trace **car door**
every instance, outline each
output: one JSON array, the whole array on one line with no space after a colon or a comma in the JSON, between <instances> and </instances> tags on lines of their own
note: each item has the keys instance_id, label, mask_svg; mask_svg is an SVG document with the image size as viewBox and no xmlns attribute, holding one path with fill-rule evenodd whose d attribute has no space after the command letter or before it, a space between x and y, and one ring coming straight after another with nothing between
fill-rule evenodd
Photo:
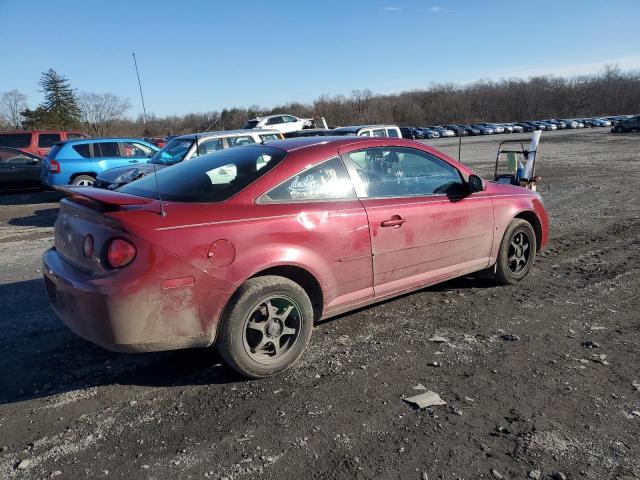
<instances>
[{"instance_id":1,"label":"car door","mask_svg":"<svg viewBox=\"0 0 640 480\"><path fill-rule=\"evenodd\" d=\"M446 161L429 152L408 147L377 147L358 150L339 150L356 186L356 190L368 216L373 255L374 287L376 296L383 296L421 285L435 282L487 267L493 240L494 221L492 200L483 192L468 194L468 188L459 170Z\"/></svg>"},{"instance_id":2,"label":"car door","mask_svg":"<svg viewBox=\"0 0 640 480\"><path fill-rule=\"evenodd\" d=\"M40 159L24 152L5 150L0 150L0 182L5 186L30 186L40 184L40 172L41 166Z\"/></svg>"},{"instance_id":3,"label":"car door","mask_svg":"<svg viewBox=\"0 0 640 480\"><path fill-rule=\"evenodd\" d=\"M152 157L156 150L155 150L148 146L138 142L121 141L123 142L119 142L119 148L122 160L120 160L122 166L135 165L139 163L145 163Z\"/></svg>"}]
</instances>

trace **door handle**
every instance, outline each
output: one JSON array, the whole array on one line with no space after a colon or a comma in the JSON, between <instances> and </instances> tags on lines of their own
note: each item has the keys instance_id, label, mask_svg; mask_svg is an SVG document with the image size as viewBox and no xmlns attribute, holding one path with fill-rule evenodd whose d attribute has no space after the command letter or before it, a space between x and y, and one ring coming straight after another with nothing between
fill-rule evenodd
<instances>
[{"instance_id":1,"label":"door handle","mask_svg":"<svg viewBox=\"0 0 640 480\"><path fill-rule=\"evenodd\" d=\"M401 218L399 215L394 215L389 219L382 222L381 225L383 227L399 227L406 222L406 219Z\"/></svg>"}]
</instances>

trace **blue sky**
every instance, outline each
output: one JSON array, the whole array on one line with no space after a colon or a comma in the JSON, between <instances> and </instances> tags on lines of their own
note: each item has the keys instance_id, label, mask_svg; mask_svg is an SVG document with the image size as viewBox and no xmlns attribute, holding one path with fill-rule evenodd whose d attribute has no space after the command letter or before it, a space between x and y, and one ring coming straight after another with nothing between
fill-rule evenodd
<instances>
[{"instance_id":1,"label":"blue sky","mask_svg":"<svg viewBox=\"0 0 640 480\"><path fill-rule=\"evenodd\" d=\"M141 72L147 110L160 115L209 111L225 107L258 105L268 107L291 101L308 102L322 94L349 94L352 90L368 88L379 94L426 87L437 82L465 83L483 78L495 79L543 74L570 75L598 72L606 63L617 63L623 69L640 69L640 1L540 0L525 3L515 0L455 1L434 0L414 1L343 0L311 1L230 1L45 0L0 0L0 45L1 59L0 92L17 88L28 96L30 107L42 100L37 85L41 72L51 67L68 77L76 90L109 93L131 99L131 116L141 111L131 52L135 51Z\"/></svg>"}]
</instances>

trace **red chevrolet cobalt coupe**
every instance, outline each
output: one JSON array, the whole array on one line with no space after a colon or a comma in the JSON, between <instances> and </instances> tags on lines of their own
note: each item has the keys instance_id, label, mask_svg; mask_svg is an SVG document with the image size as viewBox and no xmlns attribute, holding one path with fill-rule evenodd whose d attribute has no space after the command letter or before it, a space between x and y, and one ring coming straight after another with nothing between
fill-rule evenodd
<instances>
[{"instance_id":1,"label":"red chevrolet cobalt coupe","mask_svg":"<svg viewBox=\"0 0 640 480\"><path fill-rule=\"evenodd\" d=\"M270 142L266 145L249 145L202 156L146 176L115 191L86 188L68 189L56 224L55 246L44 254L44 275L49 299L59 317L77 334L108 349L119 351L151 351L215 345L230 366L251 378L279 373L297 362L308 344L313 322L472 272L485 271L502 283L519 283L531 270L536 253L547 245L548 218L538 194L519 187L483 181L469 169L424 144L395 138L315 137Z\"/></svg>"}]
</instances>

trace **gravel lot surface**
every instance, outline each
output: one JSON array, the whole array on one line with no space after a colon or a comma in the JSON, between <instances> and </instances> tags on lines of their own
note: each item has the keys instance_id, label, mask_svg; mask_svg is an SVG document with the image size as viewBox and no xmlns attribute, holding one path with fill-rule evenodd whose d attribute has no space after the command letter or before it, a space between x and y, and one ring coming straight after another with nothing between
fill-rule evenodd
<instances>
[{"instance_id":1,"label":"gravel lot surface","mask_svg":"<svg viewBox=\"0 0 640 480\"><path fill-rule=\"evenodd\" d=\"M551 246L538 257L532 274L520 286L506 287L466 277L318 324L303 362L292 371L267 380L247 381L225 367L213 349L132 355L109 353L71 334L48 307L41 276L41 254L51 245L58 198L53 192L4 194L0 201L0 478L103 478L180 479L191 478L380 479L565 478L574 479L640 479L640 134L612 135L605 129L543 132L539 157L540 189L551 218ZM488 178L498 142L509 135L464 139L462 159ZM402 399L420 393L419 384L439 394L447 404L420 411ZM457 139L428 142L457 156ZM445 338L443 343L429 341L435 334Z\"/></svg>"}]
</instances>

